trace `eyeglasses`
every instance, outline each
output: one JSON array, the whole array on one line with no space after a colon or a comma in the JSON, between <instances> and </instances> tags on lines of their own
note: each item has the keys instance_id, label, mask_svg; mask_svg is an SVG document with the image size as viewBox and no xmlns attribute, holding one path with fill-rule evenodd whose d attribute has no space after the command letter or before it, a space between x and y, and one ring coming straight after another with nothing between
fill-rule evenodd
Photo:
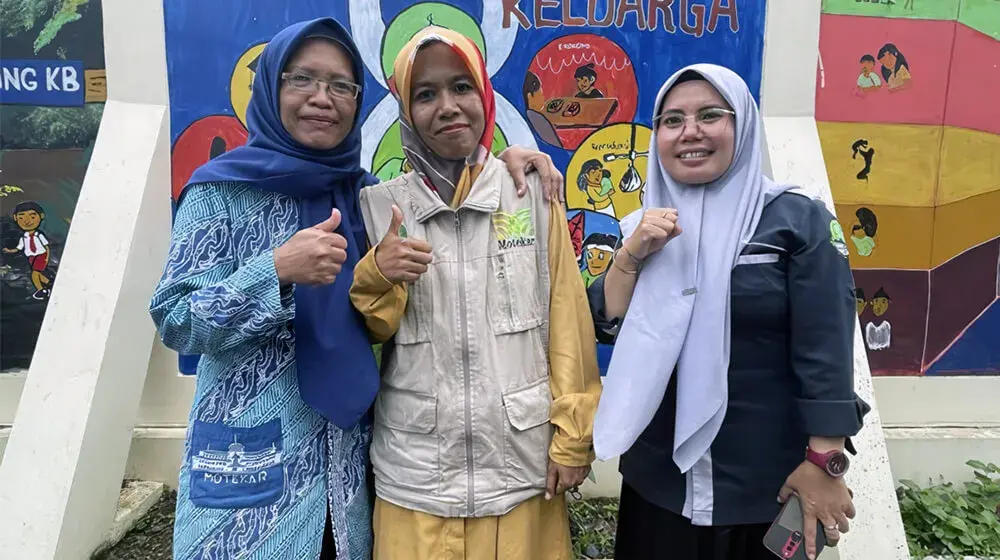
<instances>
[{"instance_id":1,"label":"eyeglasses","mask_svg":"<svg viewBox=\"0 0 1000 560\"><path fill-rule=\"evenodd\" d=\"M344 99L357 99L362 87L354 83L342 80L324 80L304 74L297 73L293 74L289 73L282 73L281 78L288 83L289 87L297 91L308 93L312 93L316 91L320 83L325 84L328 96L336 97Z\"/></svg>"},{"instance_id":2,"label":"eyeglasses","mask_svg":"<svg viewBox=\"0 0 1000 560\"><path fill-rule=\"evenodd\" d=\"M660 114L653 119L654 124L661 125L672 130L679 130L686 124L689 119L695 119L695 123L704 129L713 125L723 120L727 114L736 117L736 112L717 107L708 107L700 110L693 115L688 115L675 111L668 111Z\"/></svg>"}]
</instances>

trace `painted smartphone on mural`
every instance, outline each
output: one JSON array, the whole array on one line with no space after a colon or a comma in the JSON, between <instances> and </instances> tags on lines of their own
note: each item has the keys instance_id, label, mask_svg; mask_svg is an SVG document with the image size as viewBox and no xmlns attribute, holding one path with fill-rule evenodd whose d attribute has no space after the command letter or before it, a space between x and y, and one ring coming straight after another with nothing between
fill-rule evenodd
<instances>
[{"instance_id":1,"label":"painted smartphone on mural","mask_svg":"<svg viewBox=\"0 0 1000 560\"><path fill-rule=\"evenodd\" d=\"M779 558L787 560L807 560L805 537L803 526L803 514L800 499L794 493L789 498L765 535L763 542L764 546ZM817 557L826 545L825 534L820 523L817 523L816 546Z\"/></svg>"}]
</instances>

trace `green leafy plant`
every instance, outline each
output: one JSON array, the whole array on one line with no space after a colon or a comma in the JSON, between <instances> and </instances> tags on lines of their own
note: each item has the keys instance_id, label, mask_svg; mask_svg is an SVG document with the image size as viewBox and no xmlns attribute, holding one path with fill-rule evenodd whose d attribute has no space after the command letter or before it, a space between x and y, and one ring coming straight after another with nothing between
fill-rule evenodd
<instances>
[{"instance_id":1,"label":"green leafy plant","mask_svg":"<svg viewBox=\"0 0 1000 560\"><path fill-rule=\"evenodd\" d=\"M618 500L609 498L594 498L570 502L568 507L574 558L583 559L590 559L613 558L613 552L617 520Z\"/></svg>"},{"instance_id":2,"label":"green leafy plant","mask_svg":"<svg viewBox=\"0 0 1000 560\"><path fill-rule=\"evenodd\" d=\"M901 513L911 553L915 558L930 555L972 555L982 557L1000 556L1000 475L1000 467L992 463L987 464L977 461L967 461L967 465L973 469L975 480L963 484L961 488L951 483L941 483L922 488L911 480L900 480L902 485L897 491Z\"/></svg>"}]
</instances>

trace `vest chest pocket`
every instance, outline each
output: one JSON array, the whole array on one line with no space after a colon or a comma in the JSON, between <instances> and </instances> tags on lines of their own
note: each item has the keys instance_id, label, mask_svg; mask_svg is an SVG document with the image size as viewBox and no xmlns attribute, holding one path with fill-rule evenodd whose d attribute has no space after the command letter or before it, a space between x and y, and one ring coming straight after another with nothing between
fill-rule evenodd
<instances>
[{"instance_id":1,"label":"vest chest pocket","mask_svg":"<svg viewBox=\"0 0 1000 560\"><path fill-rule=\"evenodd\" d=\"M432 280L431 271L427 272L416 282L407 286L407 304L405 312L395 337L395 342L399 344L414 344L430 342L432 330L433 292L431 284Z\"/></svg>"},{"instance_id":2,"label":"vest chest pocket","mask_svg":"<svg viewBox=\"0 0 1000 560\"><path fill-rule=\"evenodd\" d=\"M491 326L495 334L504 334L520 332L538 327L542 324L544 311L541 307L539 292L539 275L536 252L533 247L518 249L498 253L488 258L488 273L487 290L488 310Z\"/></svg>"}]
</instances>

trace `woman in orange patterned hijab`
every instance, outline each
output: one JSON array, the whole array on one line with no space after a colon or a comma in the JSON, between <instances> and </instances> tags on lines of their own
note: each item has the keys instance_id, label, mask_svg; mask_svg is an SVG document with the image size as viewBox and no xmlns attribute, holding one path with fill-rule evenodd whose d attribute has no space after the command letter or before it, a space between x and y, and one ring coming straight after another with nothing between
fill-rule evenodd
<instances>
[{"instance_id":1,"label":"woman in orange patterned hijab","mask_svg":"<svg viewBox=\"0 0 1000 560\"><path fill-rule=\"evenodd\" d=\"M399 103L402 146L408 162L431 189L436 191L450 207L457 208L465 198L489 155L494 137L496 108L494 94L482 55L474 42L460 34L445 28L430 26L418 32L397 56L389 86ZM443 94L434 89L435 84L454 75L463 75L452 82L444 110L437 110L436 103Z\"/></svg>"},{"instance_id":2,"label":"woman in orange patterned hijab","mask_svg":"<svg viewBox=\"0 0 1000 560\"><path fill-rule=\"evenodd\" d=\"M494 134L495 101L482 56L474 42L453 31L433 26L419 31L398 54L389 84L400 105L402 145L413 172L362 190L360 199L370 243L375 247L356 268L351 300L364 317L373 340L386 343L370 453L375 476L374 560L572 560L565 492L583 483L592 463L592 421L601 390L592 320L561 203L544 201L538 175L528 175L528 194L517 194L513 177L489 152Z\"/></svg>"}]
</instances>

